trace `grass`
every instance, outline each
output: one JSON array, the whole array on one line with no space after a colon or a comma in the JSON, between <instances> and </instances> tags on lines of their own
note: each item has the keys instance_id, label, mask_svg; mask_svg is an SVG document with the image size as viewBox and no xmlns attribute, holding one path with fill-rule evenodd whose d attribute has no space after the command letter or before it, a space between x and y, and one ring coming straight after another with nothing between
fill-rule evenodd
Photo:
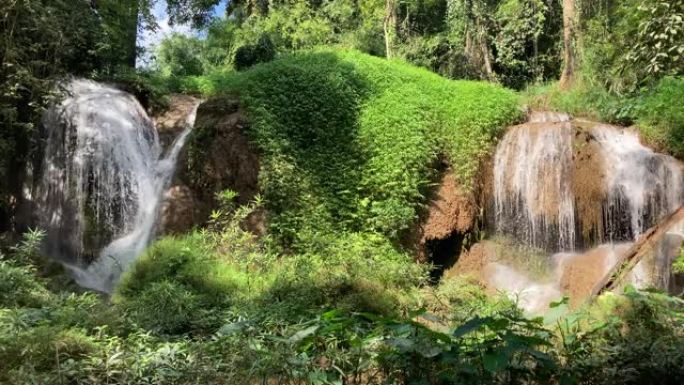
<instances>
[{"instance_id":1,"label":"grass","mask_svg":"<svg viewBox=\"0 0 684 385\"><path fill-rule=\"evenodd\" d=\"M415 221L418 209L435 177L435 164L443 161L451 164L465 188L470 186L480 160L504 127L520 117L516 94L499 86L482 82L454 81L398 61L389 61L352 51L320 49L287 55L237 74L225 72L194 79L206 95L237 94L246 109L251 124L246 133L262 154L261 185L269 213L269 230L283 245L301 250L311 247L307 234L326 232L379 232L395 239ZM189 142L190 152L202 160L203 140ZM205 140L214 127L197 127L194 136Z\"/></svg>"},{"instance_id":2,"label":"grass","mask_svg":"<svg viewBox=\"0 0 684 385\"><path fill-rule=\"evenodd\" d=\"M268 319L274 322L284 322L312 316L322 309L333 307L346 310L363 311L396 316L407 313L409 308L416 304L417 290L425 278L426 268L412 262L409 256L398 252L382 236L369 234L355 234L339 235L320 253L311 253L280 258L255 252L245 258L241 251L258 250L254 239L239 245L235 244L242 236L223 238L219 240L205 234L195 233L177 238L164 238L153 245L124 277L113 301L141 326L164 334L199 333L217 329L232 314L240 314L249 318ZM225 252L228 243L232 251Z\"/></svg>"},{"instance_id":3,"label":"grass","mask_svg":"<svg viewBox=\"0 0 684 385\"><path fill-rule=\"evenodd\" d=\"M477 283L449 279L434 287L427 285L426 267L413 263L408 255L398 252L382 234L341 233L324 241L319 251L285 257L271 254L267 245L239 228L241 215L218 219L212 230L162 239L153 245L126 275L111 304L94 293L81 294L52 290L48 278L37 278L29 242L14 250L0 265L0 277L22 277L5 286L0 307L0 383L23 384L195 384L311 383L316 384L407 384L430 378L429 384L465 384L554 383L562 381L597 384L630 383L682 383L684 358L681 342L684 337L684 301L656 293L629 292L624 296L603 296L593 307L558 318L566 309L551 309L545 318L553 322L545 326L540 319L524 319L509 300L487 296Z\"/></svg>"}]
</instances>

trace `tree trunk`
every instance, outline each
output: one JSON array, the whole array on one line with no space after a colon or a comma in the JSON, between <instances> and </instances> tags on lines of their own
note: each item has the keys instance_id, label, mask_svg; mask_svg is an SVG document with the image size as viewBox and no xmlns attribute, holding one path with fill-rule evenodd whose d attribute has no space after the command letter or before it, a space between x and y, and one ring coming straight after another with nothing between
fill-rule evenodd
<instances>
[{"instance_id":1,"label":"tree trunk","mask_svg":"<svg viewBox=\"0 0 684 385\"><path fill-rule=\"evenodd\" d=\"M564 63L563 70L560 81L560 85L561 89L567 89L572 87L575 78L576 64L575 42L576 38L575 17L575 0L563 0L563 29Z\"/></svg>"},{"instance_id":2,"label":"tree trunk","mask_svg":"<svg viewBox=\"0 0 684 385\"><path fill-rule=\"evenodd\" d=\"M614 266L603 279L596 284L592 291L591 299L598 296L604 292L616 289L620 284L624 283L626 277L643 258L650 253L652 253L667 232L671 231L673 227L684 220L684 207L680 207L678 210L671 214L659 223L645 232L623 255L619 256L618 262Z\"/></svg>"},{"instance_id":3,"label":"tree trunk","mask_svg":"<svg viewBox=\"0 0 684 385\"><path fill-rule=\"evenodd\" d=\"M112 53L114 57L109 58L113 65L122 65L134 68L136 64L137 52L137 37L139 18L140 5L139 0L101 0L91 1L91 5L99 12L103 24L110 32L110 37L111 41L107 42L112 46Z\"/></svg>"},{"instance_id":4,"label":"tree trunk","mask_svg":"<svg viewBox=\"0 0 684 385\"><path fill-rule=\"evenodd\" d=\"M126 50L127 56L125 60L126 64L131 68L135 68L137 56L137 38L139 19L139 2L136 0L130 2L128 9L126 10L127 16L124 22L126 34Z\"/></svg>"},{"instance_id":5,"label":"tree trunk","mask_svg":"<svg viewBox=\"0 0 684 385\"><path fill-rule=\"evenodd\" d=\"M385 16L383 25L385 41L386 51L386 56L388 59L394 56L393 50L394 44L394 40L396 33L396 21L397 17L395 0L386 0Z\"/></svg>"},{"instance_id":6,"label":"tree trunk","mask_svg":"<svg viewBox=\"0 0 684 385\"><path fill-rule=\"evenodd\" d=\"M487 37L485 28L481 28L479 36L480 44L483 60L484 70L488 80L491 81L496 81L496 76L494 72L491 60L491 53Z\"/></svg>"}]
</instances>

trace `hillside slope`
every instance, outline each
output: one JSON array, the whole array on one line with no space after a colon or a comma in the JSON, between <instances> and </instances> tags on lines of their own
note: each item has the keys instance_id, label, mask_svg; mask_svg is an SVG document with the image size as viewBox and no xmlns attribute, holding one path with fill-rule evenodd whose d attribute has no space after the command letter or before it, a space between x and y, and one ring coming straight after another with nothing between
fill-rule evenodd
<instances>
[{"instance_id":1,"label":"hillside slope","mask_svg":"<svg viewBox=\"0 0 684 385\"><path fill-rule=\"evenodd\" d=\"M320 49L285 56L245 71L219 77L195 79L198 88L208 95L233 95L238 97L249 122L244 132L261 156L260 185L269 213L269 231L286 247L308 247L313 235L343 231L378 231L395 239L415 221L430 186L437 178L436 167L443 163L451 166L461 184L468 189L480 160L502 129L520 116L516 94L499 86L482 82L452 81L402 62L389 61L352 51ZM200 115L194 135L189 144L189 172L196 186L212 186L200 170L208 156L207 149L221 131Z\"/></svg>"}]
</instances>

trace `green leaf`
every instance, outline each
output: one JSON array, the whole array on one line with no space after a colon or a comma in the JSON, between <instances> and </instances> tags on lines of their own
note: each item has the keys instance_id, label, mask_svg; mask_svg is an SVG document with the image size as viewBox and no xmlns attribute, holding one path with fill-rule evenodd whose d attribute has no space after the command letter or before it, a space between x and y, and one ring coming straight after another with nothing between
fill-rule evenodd
<instances>
[{"instance_id":1,"label":"green leaf","mask_svg":"<svg viewBox=\"0 0 684 385\"><path fill-rule=\"evenodd\" d=\"M467 334L479 329L484 325L493 320L493 318L489 317L482 318L478 317L470 320L456 329L453 333L454 338L459 338Z\"/></svg>"},{"instance_id":2,"label":"green leaf","mask_svg":"<svg viewBox=\"0 0 684 385\"><path fill-rule=\"evenodd\" d=\"M218 330L216 334L220 336L227 336L235 334L243 331L246 325L244 322L236 322L224 325Z\"/></svg>"},{"instance_id":3,"label":"green leaf","mask_svg":"<svg viewBox=\"0 0 684 385\"><path fill-rule=\"evenodd\" d=\"M288 339L289 342L295 344L303 340L312 335L319 329L319 325L313 325L296 333Z\"/></svg>"},{"instance_id":4,"label":"green leaf","mask_svg":"<svg viewBox=\"0 0 684 385\"><path fill-rule=\"evenodd\" d=\"M486 370L491 373L495 373L505 368L508 361L508 357L503 354L485 354L483 358L483 365Z\"/></svg>"}]
</instances>

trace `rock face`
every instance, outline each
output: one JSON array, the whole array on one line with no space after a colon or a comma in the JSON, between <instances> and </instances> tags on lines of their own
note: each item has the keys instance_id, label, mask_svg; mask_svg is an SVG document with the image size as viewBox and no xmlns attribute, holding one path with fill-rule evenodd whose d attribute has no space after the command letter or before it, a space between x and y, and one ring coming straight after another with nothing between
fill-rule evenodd
<instances>
[{"instance_id":1,"label":"rock face","mask_svg":"<svg viewBox=\"0 0 684 385\"><path fill-rule=\"evenodd\" d=\"M258 180L260 164L256 150L252 147L244 133L248 128L248 122L245 114L236 98L228 97L223 97L210 100L200 106L196 123L196 130L188 148L189 153L188 168L190 187L197 191L203 191L203 201L208 198L213 199L213 194L229 188L238 193L237 202L241 205L252 200L259 191Z\"/></svg>"},{"instance_id":2,"label":"rock face","mask_svg":"<svg viewBox=\"0 0 684 385\"><path fill-rule=\"evenodd\" d=\"M194 192L183 182L177 177L184 172L185 166L186 150L179 157L179 165L176 170L172 184L164 193L162 206L160 211L159 230L166 234L179 234L187 231L199 223L199 203ZM176 137L185 128L188 116L192 113L195 106L199 99L190 95L174 94L169 97L169 108L159 115L154 117L155 125L163 151L168 151Z\"/></svg>"},{"instance_id":3,"label":"rock face","mask_svg":"<svg viewBox=\"0 0 684 385\"><path fill-rule=\"evenodd\" d=\"M188 231L196 225L200 223L199 203L196 198L194 193L188 186L180 184L171 187L165 192L163 197L164 201L162 205L161 212L160 228L167 234L180 234Z\"/></svg>"},{"instance_id":4,"label":"rock face","mask_svg":"<svg viewBox=\"0 0 684 385\"><path fill-rule=\"evenodd\" d=\"M164 150L168 150L172 143L179 133L183 131L185 127L188 115L191 114L196 104L200 99L190 95L178 94L174 94L169 96L169 108L162 113L154 117L155 127L157 131L161 145Z\"/></svg>"},{"instance_id":5,"label":"rock face","mask_svg":"<svg viewBox=\"0 0 684 385\"><path fill-rule=\"evenodd\" d=\"M244 204L250 202L259 191L258 179L260 163L257 153L250 144L245 134L248 124L245 113L241 108L238 99L234 97L217 97L202 103L198 109L195 128L184 151L181 155L172 187L167 192L161 220L163 233L183 233L196 226L206 223L212 208L216 207L215 194L227 189L237 192L236 204ZM183 120L177 112L185 109L189 101L177 98L178 106L158 122L162 124L160 132L167 130L173 131L174 123ZM259 235L265 231L265 212L252 214L244 226Z\"/></svg>"},{"instance_id":6,"label":"rock face","mask_svg":"<svg viewBox=\"0 0 684 385\"><path fill-rule=\"evenodd\" d=\"M417 260L421 262L432 262L439 271L452 265L461 251L464 239L475 227L479 211L476 196L473 192L467 191L460 185L452 171L448 169L443 172L439 183L430 194L427 207L420 216L418 224L410 235L408 242L408 247L414 254Z\"/></svg>"},{"instance_id":7,"label":"rock face","mask_svg":"<svg viewBox=\"0 0 684 385\"><path fill-rule=\"evenodd\" d=\"M574 307L581 305L591 294L594 287L616 263L619 256L625 252L629 247L629 243L623 243L619 244L609 244L601 245L584 253L578 254L568 254L557 257L560 290L570 298L570 304Z\"/></svg>"}]
</instances>

